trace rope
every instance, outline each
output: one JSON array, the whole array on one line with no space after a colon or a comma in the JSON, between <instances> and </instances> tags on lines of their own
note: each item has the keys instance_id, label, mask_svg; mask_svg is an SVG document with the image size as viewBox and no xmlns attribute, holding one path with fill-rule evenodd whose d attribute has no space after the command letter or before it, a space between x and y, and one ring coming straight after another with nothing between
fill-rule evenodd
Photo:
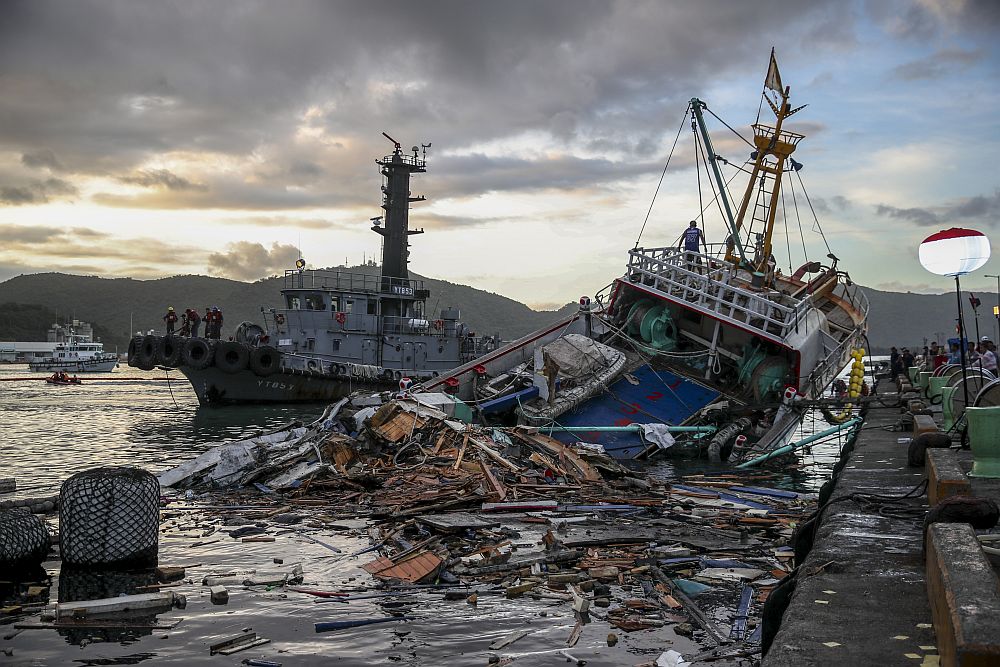
<instances>
[{"instance_id":1,"label":"rope","mask_svg":"<svg viewBox=\"0 0 1000 667\"><path fill-rule=\"evenodd\" d=\"M793 269L787 220L786 206L784 189L781 189L782 218L786 239L786 247L788 259L789 275L793 273L794 269Z\"/></svg>"},{"instance_id":2,"label":"rope","mask_svg":"<svg viewBox=\"0 0 1000 667\"><path fill-rule=\"evenodd\" d=\"M657 195L661 186L681 133L682 131L690 109L690 105L686 108L674 141L659 180L645 218L634 246L637 248L645 227L648 222Z\"/></svg>"},{"instance_id":3,"label":"rope","mask_svg":"<svg viewBox=\"0 0 1000 667\"><path fill-rule=\"evenodd\" d=\"M172 392L172 388L170 382L169 371L165 370L165 376L169 393L172 400L175 408L179 409L179 406Z\"/></svg>"}]
</instances>

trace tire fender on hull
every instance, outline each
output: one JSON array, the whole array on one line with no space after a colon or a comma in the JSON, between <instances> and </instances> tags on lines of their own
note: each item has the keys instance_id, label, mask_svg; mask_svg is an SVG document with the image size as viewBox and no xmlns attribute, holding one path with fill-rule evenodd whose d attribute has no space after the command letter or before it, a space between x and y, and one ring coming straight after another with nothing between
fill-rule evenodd
<instances>
[{"instance_id":1,"label":"tire fender on hull","mask_svg":"<svg viewBox=\"0 0 1000 667\"><path fill-rule=\"evenodd\" d=\"M231 341L227 341L218 345L215 351L215 366L224 373L234 374L247 369L249 361L249 350L245 345Z\"/></svg>"},{"instance_id":2,"label":"tire fender on hull","mask_svg":"<svg viewBox=\"0 0 1000 667\"><path fill-rule=\"evenodd\" d=\"M280 367L280 351L272 346L262 346L253 349L249 358L249 368L258 376L263 377L267 377L272 375L278 371Z\"/></svg>"},{"instance_id":3,"label":"tire fender on hull","mask_svg":"<svg viewBox=\"0 0 1000 667\"><path fill-rule=\"evenodd\" d=\"M174 368L178 367L182 361L182 353L184 342L181 338L169 335L160 339L157 349L156 361L160 364L167 367Z\"/></svg>"},{"instance_id":4,"label":"tire fender on hull","mask_svg":"<svg viewBox=\"0 0 1000 667\"><path fill-rule=\"evenodd\" d=\"M159 344L159 337L152 335L147 335L142 338L141 342L137 347L135 361L137 367L143 370L152 370L156 364L156 357Z\"/></svg>"},{"instance_id":5,"label":"tire fender on hull","mask_svg":"<svg viewBox=\"0 0 1000 667\"><path fill-rule=\"evenodd\" d=\"M182 361L184 365L196 370L201 370L209 367L212 363L214 355L214 346L210 341L202 338L190 338L184 344L182 351Z\"/></svg>"}]
</instances>

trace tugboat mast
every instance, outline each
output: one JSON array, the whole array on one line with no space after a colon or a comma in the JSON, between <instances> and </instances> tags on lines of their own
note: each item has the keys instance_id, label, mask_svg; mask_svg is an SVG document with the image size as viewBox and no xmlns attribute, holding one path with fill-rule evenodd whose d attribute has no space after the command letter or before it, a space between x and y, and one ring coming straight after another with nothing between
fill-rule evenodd
<instances>
[{"instance_id":1,"label":"tugboat mast","mask_svg":"<svg viewBox=\"0 0 1000 667\"><path fill-rule=\"evenodd\" d=\"M381 166L381 172L384 177L382 207L385 212L385 226L373 225L371 229L383 237L383 253L381 271L381 292L398 298L383 298L382 315L388 317L408 315L406 304L415 297L408 276L408 236L421 233L425 230L409 230L408 225L409 203L426 200L423 196L411 197L409 188L410 174L426 172L426 145L422 157L418 156L419 150L417 146L412 147L412 155L402 153L400 143L383 131L383 135L395 145L393 153L375 162Z\"/></svg>"}]
</instances>

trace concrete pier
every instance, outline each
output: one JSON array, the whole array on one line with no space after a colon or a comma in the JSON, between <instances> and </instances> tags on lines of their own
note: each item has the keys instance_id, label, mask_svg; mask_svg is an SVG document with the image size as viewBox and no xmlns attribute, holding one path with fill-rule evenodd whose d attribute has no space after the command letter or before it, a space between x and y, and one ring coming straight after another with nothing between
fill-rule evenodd
<instances>
[{"instance_id":1,"label":"concrete pier","mask_svg":"<svg viewBox=\"0 0 1000 667\"><path fill-rule=\"evenodd\" d=\"M890 429L901 417L900 408L873 407L839 476L809 554L799 568L796 587L777 634L762 664L767 667L870 665L936 665L968 667L1000 664L1000 583L970 524L934 524L924 538L923 519L928 507L955 495L1000 500L1000 481L967 477L972 465L971 452L952 449L927 450L926 469L907 467L908 442L898 441L913 434ZM887 501L870 495L904 496L927 479L929 491L904 500Z\"/></svg>"},{"instance_id":2,"label":"concrete pier","mask_svg":"<svg viewBox=\"0 0 1000 667\"><path fill-rule=\"evenodd\" d=\"M936 664L937 646L928 599L919 511L911 517L897 518L885 515L897 509L926 510L926 495L892 504L887 512L877 505L848 500L831 504L825 511L812 549L800 568L796 589L782 619L781 628L762 664L767 667L875 665L882 666ZM831 500L857 493L903 496L926 478L923 469L907 467L907 445L897 441L912 434L884 429L899 421L899 408L872 407L869 411L854 450L837 480Z\"/></svg>"}]
</instances>

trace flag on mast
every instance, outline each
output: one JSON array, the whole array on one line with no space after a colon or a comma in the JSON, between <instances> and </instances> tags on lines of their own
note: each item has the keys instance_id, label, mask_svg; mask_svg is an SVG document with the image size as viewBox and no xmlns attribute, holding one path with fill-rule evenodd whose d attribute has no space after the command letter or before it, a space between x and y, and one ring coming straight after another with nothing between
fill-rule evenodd
<instances>
[{"instance_id":1,"label":"flag on mast","mask_svg":"<svg viewBox=\"0 0 1000 667\"><path fill-rule=\"evenodd\" d=\"M772 48L769 67L765 80L765 87L769 88L779 93L783 93L783 89L775 56L774 48Z\"/></svg>"}]
</instances>

